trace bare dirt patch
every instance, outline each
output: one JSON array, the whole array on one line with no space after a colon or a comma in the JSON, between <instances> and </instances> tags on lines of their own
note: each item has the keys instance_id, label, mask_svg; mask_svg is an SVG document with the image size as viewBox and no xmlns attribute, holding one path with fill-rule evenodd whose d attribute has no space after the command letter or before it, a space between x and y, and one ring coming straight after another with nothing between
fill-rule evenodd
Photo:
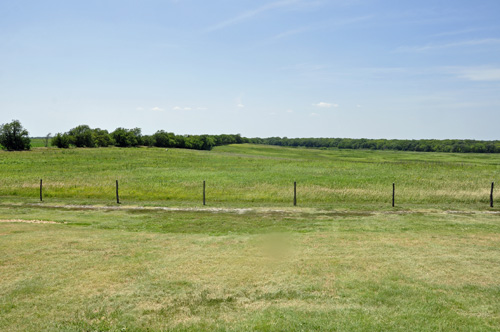
<instances>
[{"instance_id":1,"label":"bare dirt patch","mask_svg":"<svg viewBox=\"0 0 500 332\"><path fill-rule=\"evenodd\" d=\"M424 213L431 214L454 214L458 215L462 214L466 215L481 214L487 214L500 215L500 211L471 211L449 210L444 211L428 209L382 211L376 210L367 211L363 210L359 211L345 210L327 210L308 208L268 208L264 207L252 208L234 208L212 207L175 207L153 206L129 206L125 205L119 206L85 205L70 204L64 205L51 205L36 203L25 205L40 207L58 209L81 210L122 210L151 211L155 210L177 212L201 212L224 213L235 213L239 214L254 213L302 213L321 214L329 216L369 216L378 214L387 215L397 215L420 214Z\"/></svg>"},{"instance_id":2,"label":"bare dirt patch","mask_svg":"<svg viewBox=\"0 0 500 332\"><path fill-rule=\"evenodd\" d=\"M53 221L39 220L31 220L13 219L0 219L0 223L25 223L44 224L55 224L57 223Z\"/></svg>"}]
</instances>

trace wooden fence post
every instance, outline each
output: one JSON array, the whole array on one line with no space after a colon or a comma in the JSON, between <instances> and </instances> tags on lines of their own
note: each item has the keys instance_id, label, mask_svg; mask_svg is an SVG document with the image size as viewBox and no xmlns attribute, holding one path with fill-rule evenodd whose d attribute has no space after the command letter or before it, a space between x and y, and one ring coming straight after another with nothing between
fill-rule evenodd
<instances>
[{"instance_id":1,"label":"wooden fence post","mask_svg":"<svg viewBox=\"0 0 500 332\"><path fill-rule=\"evenodd\" d=\"M117 179L116 182L116 198L117 204L120 204L119 197L119 184Z\"/></svg>"},{"instance_id":2,"label":"wooden fence post","mask_svg":"<svg viewBox=\"0 0 500 332\"><path fill-rule=\"evenodd\" d=\"M206 203L206 182L204 179L203 184L203 204L205 207Z\"/></svg>"},{"instance_id":3,"label":"wooden fence post","mask_svg":"<svg viewBox=\"0 0 500 332\"><path fill-rule=\"evenodd\" d=\"M43 201L43 197L42 193L43 189L43 183L41 178L40 180L40 201Z\"/></svg>"},{"instance_id":4,"label":"wooden fence post","mask_svg":"<svg viewBox=\"0 0 500 332\"><path fill-rule=\"evenodd\" d=\"M491 185L490 200L490 207L493 208L494 206L493 194L494 188L494 182L492 182Z\"/></svg>"},{"instance_id":5,"label":"wooden fence post","mask_svg":"<svg viewBox=\"0 0 500 332\"><path fill-rule=\"evenodd\" d=\"M392 207L395 207L395 183L393 183L393 187L392 200Z\"/></svg>"},{"instance_id":6,"label":"wooden fence post","mask_svg":"<svg viewBox=\"0 0 500 332\"><path fill-rule=\"evenodd\" d=\"M297 198L296 185L296 181L294 181L294 196L293 205L296 206L297 204Z\"/></svg>"}]
</instances>

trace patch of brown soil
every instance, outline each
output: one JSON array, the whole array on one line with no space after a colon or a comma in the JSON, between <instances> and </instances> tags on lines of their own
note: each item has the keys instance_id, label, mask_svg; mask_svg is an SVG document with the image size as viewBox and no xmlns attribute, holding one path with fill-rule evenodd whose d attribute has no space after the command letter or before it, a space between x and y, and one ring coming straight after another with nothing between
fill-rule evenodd
<instances>
[{"instance_id":1,"label":"patch of brown soil","mask_svg":"<svg viewBox=\"0 0 500 332\"><path fill-rule=\"evenodd\" d=\"M55 224L57 223L53 221L39 220L31 220L13 219L0 219L0 223L26 223L45 224Z\"/></svg>"}]
</instances>

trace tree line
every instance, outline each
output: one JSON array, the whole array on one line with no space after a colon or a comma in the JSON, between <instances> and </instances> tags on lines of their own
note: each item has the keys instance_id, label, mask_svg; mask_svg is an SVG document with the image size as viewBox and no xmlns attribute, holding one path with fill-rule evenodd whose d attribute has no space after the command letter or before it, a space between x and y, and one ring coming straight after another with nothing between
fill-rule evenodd
<instances>
[{"instance_id":1,"label":"tree line","mask_svg":"<svg viewBox=\"0 0 500 332\"><path fill-rule=\"evenodd\" d=\"M405 140L399 139L369 139L331 138L304 138L270 137L268 138L250 138L249 142L255 144L278 145L276 146L295 147L324 148L341 149L359 149L382 150L412 151L431 152L481 153L500 153L500 141L465 140L455 139L438 140L434 139Z\"/></svg>"},{"instance_id":2,"label":"tree line","mask_svg":"<svg viewBox=\"0 0 500 332\"><path fill-rule=\"evenodd\" d=\"M244 138L240 134L204 135L179 135L161 130L152 135L143 135L140 128L127 129L119 127L112 132L98 128L91 128L87 125L81 125L62 133L58 133L51 139L51 145L59 148L80 147L90 148L115 146L122 147L135 147L139 146L209 150L216 146L247 143L273 145L289 147L302 147L332 149L358 149L439 152L472 153L500 153L500 141L465 140L453 139L442 140L428 139L412 140L390 139L364 139L336 138L289 138L285 137L253 138ZM10 123L2 124L0 128L0 146L6 150L29 150L31 146L29 135L18 120L14 120ZM49 134L45 139L47 144L49 140Z\"/></svg>"},{"instance_id":3,"label":"tree line","mask_svg":"<svg viewBox=\"0 0 500 332\"><path fill-rule=\"evenodd\" d=\"M248 139L244 138L239 134L205 135L179 135L161 130L152 135L143 135L140 128L127 129L121 127L116 129L111 133L106 130L98 128L91 128L87 125L80 125L64 133L57 133L53 138L51 144L59 148L69 148L70 146L91 148L98 147L118 146L119 147L135 147L139 146L194 149L199 150L211 150L213 147L222 145L248 143Z\"/></svg>"}]
</instances>

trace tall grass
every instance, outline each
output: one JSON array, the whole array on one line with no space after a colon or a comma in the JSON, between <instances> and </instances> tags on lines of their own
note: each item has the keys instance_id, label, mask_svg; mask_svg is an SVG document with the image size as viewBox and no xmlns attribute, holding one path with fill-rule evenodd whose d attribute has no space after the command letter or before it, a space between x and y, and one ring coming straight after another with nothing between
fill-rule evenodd
<instances>
[{"instance_id":1,"label":"tall grass","mask_svg":"<svg viewBox=\"0 0 500 332\"><path fill-rule=\"evenodd\" d=\"M47 202L59 202L113 204L115 179L119 180L121 201L129 204L174 205L197 205L201 203L202 181L207 180L207 204L215 206L289 206L293 198L293 180L298 182L298 202L299 206L330 208L381 208L390 206L392 183L396 182L396 204L400 207L479 209L488 207L490 183L500 176L500 154L456 154L383 151L336 151L249 145L234 145L215 148L211 151L151 148L47 149L34 149L28 152L0 152L0 195L5 200L37 200L39 179L44 179L44 195Z\"/></svg>"}]
</instances>

